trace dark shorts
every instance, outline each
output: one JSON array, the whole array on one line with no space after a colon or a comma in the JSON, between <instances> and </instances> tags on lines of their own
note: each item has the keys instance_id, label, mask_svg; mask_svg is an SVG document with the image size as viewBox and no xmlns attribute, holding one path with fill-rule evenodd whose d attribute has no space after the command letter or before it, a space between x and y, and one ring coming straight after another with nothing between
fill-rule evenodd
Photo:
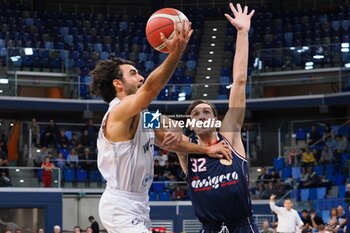
<instances>
[{"instance_id":1,"label":"dark shorts","mask_svg":"<svg viewBox=\"0 0 350 233\"><path fill-rule=\"evenodd\" d=\"M255 223L253 223L251 224L238 227L231 227L227 226L227 228L229 231L229 233L259 233L258 227L257 227ZM207 230L203 229L198 233L217 233L221 231L220 227L218 230Z\"/></svg>"}]
</instances>

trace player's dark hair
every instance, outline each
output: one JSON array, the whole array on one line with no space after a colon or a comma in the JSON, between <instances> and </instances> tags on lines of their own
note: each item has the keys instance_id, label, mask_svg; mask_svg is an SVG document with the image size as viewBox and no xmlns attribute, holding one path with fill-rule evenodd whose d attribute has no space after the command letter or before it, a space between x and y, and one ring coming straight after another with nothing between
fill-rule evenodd
<instances>
[{"instance_id":1,"label":"player's dark hair","mask_svg":"<svg viewBox=\"0 0 350 233\"><path fill-rule=\"evenodd\" d=\"M212 104L205 100L197 100L195 101L191 104L189 106L186 112L187 115L191 115L192 110L198 105L203 103L209 105L211 108L215 117L218 115L217 112L217 111L216 107Z\"/></svg>"},{"instance_id":2,"label":"player's dark hair","mask_svg":"<svg viewBox=\"0 0 350 233\"><path fill-rule=\"evenodd\" d=\"M135 63L131 61L120 58L117 58L111 55L108 60L103 60L98 62L96 66L90 73L93 79L92 88L92 93L98 95L102 96L103 100L109 104L116 96L116 91L113 85L113 80L116 79L123 80L123 74L119 66L125 64L127 64L135 66Z\"/></svg>"}]
</instances>

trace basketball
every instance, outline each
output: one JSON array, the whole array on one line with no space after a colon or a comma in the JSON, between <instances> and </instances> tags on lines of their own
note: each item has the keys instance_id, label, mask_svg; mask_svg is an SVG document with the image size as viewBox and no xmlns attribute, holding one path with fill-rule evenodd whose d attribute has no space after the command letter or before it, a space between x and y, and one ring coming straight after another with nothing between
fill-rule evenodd
<instances>
[{"instance_id":1,"label":"basketball","mask_svg":"<svg viewBox=\"0 0 350 233\"><path fill-rule=\"evenodd\" d=\"M181 22L182 19L188 21L187 17L180 11L176 9L172 8L164 8L159 10L152 14L147 23L146 28L146 36L148 41L153 48L163 53L169 53L165 45L161 39L160 33L162 32L166 38L171 39L174 35L174 22Z\"/></svg>"}]
</instances>

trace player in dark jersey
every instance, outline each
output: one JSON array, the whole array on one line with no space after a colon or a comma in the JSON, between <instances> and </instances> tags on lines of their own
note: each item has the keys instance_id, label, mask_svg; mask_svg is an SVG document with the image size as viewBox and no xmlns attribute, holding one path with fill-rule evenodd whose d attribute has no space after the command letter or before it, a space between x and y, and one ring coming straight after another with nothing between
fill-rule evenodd
<instances>
[{"instance_id":1,"label":"player in dark jersey","mask_svg":"<svg viewBox=\"0 0 350 233\"><path fill-rule=\"evenodd\" d=\"M245 152L241 137L241 129L244 119L246 100L245 92L247 76L248 52L248 34L250 27L250 23L254 10L248 14L248 9L246 5L242 11L241 5L237 4L236 9L231 2L230 7L235 18L233 18L227 14L224 15L237 30L236 51L233 66L233 82L229 99L229 108L222 122L218 133L214 127L200 127L198 124L193 127L196 137L188 140L203 145L212 145L224 141L229 145L232 153L232 160L218 159L211 158L206 155L200 155L188 154L187 157L178 153L182 168L186 175L186 180L189 187L191 199L196 215L203 226L201 233L228 233L259 233L258 229L253 220L252 207L248 187L248 166ZM191 117L191 121L205 122L217 120L217 111L213 105L203 100L197 100L189 106L188 113Z\"/></svg>"}]
</instances>

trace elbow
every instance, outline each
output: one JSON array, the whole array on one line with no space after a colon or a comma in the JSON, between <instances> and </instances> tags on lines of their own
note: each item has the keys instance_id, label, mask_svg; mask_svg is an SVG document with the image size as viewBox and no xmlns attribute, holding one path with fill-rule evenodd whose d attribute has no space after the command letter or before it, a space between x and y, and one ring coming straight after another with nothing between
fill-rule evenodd
<instances>
[{"instance_id":1,"label":"elbow","mask_svg":"<svg viewBox=\"0 0 350 233\"><path fill-rule=\"evenodd\" d=\"M238 84L245 85L247 81L247 76L246 72L239 72L238 74L234 76L234 82L237 82Z\"/></svg>"}]
</instances>

